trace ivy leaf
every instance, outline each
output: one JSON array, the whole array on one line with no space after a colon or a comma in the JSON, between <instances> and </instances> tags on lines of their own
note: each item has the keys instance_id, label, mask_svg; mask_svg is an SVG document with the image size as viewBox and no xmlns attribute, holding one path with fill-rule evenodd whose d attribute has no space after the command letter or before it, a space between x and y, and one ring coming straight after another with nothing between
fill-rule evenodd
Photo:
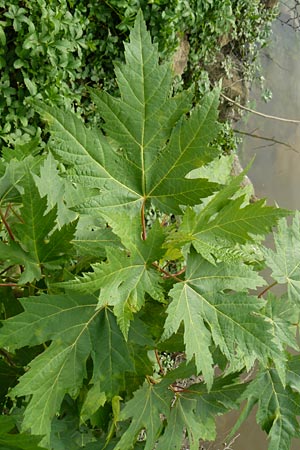
<instances>
[{"instance_id":1,"label":"ivy leaf","mask_svg":"<svg viewBox=\"0 0 300 450\"><path fill-rule=\"evenodd\" d=\"M293 391L289 385L283 386L278 374L276 369L264 370L256 376L256 377L249 385L241 399L247 399L248 402L239 420L231 433L232 435L249 414L255 404L259 404L256 416L257 421L263 430L267 432L270 440L268 450L290 450L291 438L300 436L300 429L297 417L300 413L300 394Z\"/></svg>"},{"instance_id":2,"label":"ivy leaf","mask_svg":"<svg viewBox=\"0 0 300 450\"><path fill-rule=\"evenodd\" d=\"M249 267L238 263L220 263L215 266L209 263L193 251L187 259L187 269L185 281L177 283L169 293L173 299L167 309L168 316L166 320L163 340L168 338L179 329L180 323L184 322L184 338L186 346L187 361L195 357L197 371L202 372L209 388L213 384L213 359L210 347L214 342L234 367L237 348L239 349L239 357L249 370L253 364L256 357L267 364L268 357L278 358L278 348L271 340L271 327L259 313L265 302L243 293L247 287L251 289L263 284L263 280ZM240 293L225 292L228 290L233 290Z\"/></svg>"},{"instance_id":3,"label":"ivy leaf","mask_svg":"<svg viewBox=\"0 0 300 450\"><path fill-rule=\"evenodd\" d=\"M94 293L100 289L98 308L108 305L114 306L114 313L125 338L127 339L130 323L133 318L133 314L139 311L144 304L146 292L154 299L158 301L164 301L163 292L160 285L161 281L161 275L150 265L155 261L159 259L163 252L162 247L162 243L164 240L164 230L158 223L151 229L146 240L142 241L139 235L137 237L140 243L139 248L134 238L135 232L133 222L131 242L129 241L129 246L132 251L130 256L121 250L107 247L106 251L107 261L100 263L92 264L93 272L88 272L79 277L75 280L55 284L66 289L73 289L80 292L89 293Z\"/></svg>"},{"instance_id":4,"label":"ivy leaf","mask_svg":"<svg viewBox=\"0 0 300 450\"><path fill-rule=\"evenodd\" d=\"M3 450L42 450L44 447L39 446L39 442L41 441L41 437L31 436L25 433L15 434L14 430L15 424L13 417L1 415L0 418L0 445Z\"/></svg>"},{"instance_id":5,"label":"ivy leaf","mask_svg":"<svg viewBox=\"0 0 300 450\"><path fill-rule=\"evenodd\" d=\"M66 393L76 397L84 379L87 377L86 366L87 360L90 355L94 366L91 384L100 383L101 389L109 399L124 388L125 378L125 372L134 370L128 348L112 314L104 309L95 311L96 303L95 297L74 294L61 296L42 295L38 297L32 297L21 299L25 312L5 321L3 326L0 330L0 346L9 346L10 350L28 345L32 346L52 340L51 345L31 362L29 371L19 379L19 383L11 392L12 396L32 395L24 414L23 429L31 429L33 434L45 434L49 437L51 421L54 416L59 410L62 401Z\"/></svg>"},{"instance_id":6,"label":"ivy leaf","mask_svg":"<svg viewBox=\"0 0 300 450\"><path fill-rule=\"evenodd\" d=\"M151 44L150 36L140 13L137 18L131 35L130 42L126 47L126 64L116 69L117 81L120 89L121 99L115 99L104 93L94 95L101 114L106 122L107 136L96 130L88 129L73 113L67 113L35 103L37 111L48 121L54 140L52 145L54 154L67 165L74 168L69 172L74 181L101 191L93 200L86 202L89 211L97 214L121 207L131 214L142 208L148 200L166 212L181 212L180 206L185 204L194 205L217 190L219 185L204 179L189 179L185 176L192 170L212 160L219 153L208 145L217 135L218 127L216 123L219 92L215 91L207 95L189 117L184 116L190 108L191 94L182 94L173 98L168 98L171 88L170 65L159 65L159 54L156 47Z\"/></svg>"},{"instance_id":7,"label":"ivy leaf","mask_svg":"<svg viewBox=\"0 0 300 450\"><path fill-rule=\"evenodd\" d=\"M275 251L265 248L263 252L264 253L267 265L272 269L272 277L280 284L287 284L288 295L290 300L299 307L300 303L300 213L297 211L290 227L285 219L280 220L278 224L278 229L276 233L274 233Z\"/></svg>"}]
</instances>

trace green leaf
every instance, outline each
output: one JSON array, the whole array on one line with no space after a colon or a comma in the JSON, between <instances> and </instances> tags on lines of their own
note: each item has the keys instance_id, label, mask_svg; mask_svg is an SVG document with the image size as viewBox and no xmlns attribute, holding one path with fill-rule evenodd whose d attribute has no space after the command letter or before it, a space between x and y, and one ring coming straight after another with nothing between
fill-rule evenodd
<instances>
[{"instance_id":1,"label":"green leaf","mask_svg":"<svg viewBox=\"0 0 300 450\"><path fill-rule=\"evenodd\" d=\"M195 377L191 377L195 370L194 364L182 365L170 372L157 384L150 380L145 381L144 385L135 392L133 397L125 406L120 415L119 421L131 419L130 423L115 449L132 448L141 430L145 430L146 439L145 449L152 449L155 441L157 441L155 448L160 449L181 449L184 435L186 434L189 440L191 450L199 450L199 439L214 439L216 431L215 422L215 416L223 414L232 409L238 409L240 402L240 398L245 389L246 385L240 382L236 374L232 374L226 377L220 377L216 379L210 392L203 382L199 382Z\"/></svg>"},{"instance_id":2,"label":"green leaf","mask_svg":"<svg viewBox=\"0 0 300 450\"><path fill-rule=\"evenodd\" d=\"M272 328L273 342L276 342L278 346L284 349L286 345L295 349L295 350L299 350L299 346L296 339L297 329L297 324L299 315L299 311L297 310L292 302L288 300L287 296L277 297L269 293L267 298L267 302L264 311L268 322L271 324Z\"/></svg>"},{"instance_id":3,"label":"green leaf","mask_svg":"<svg viewBox=\"0 0 300 450\"><path fill-rule=\"evenodd\" d=\"M85 424L79 424L78 409L76 402L67 396L62 404L61 415L52 421L50 441L49 448L57 450L79 450L86 447L89 443L95 442L96 440L91 429L89 429Z\"/></svg>"},{"instance_id":4,"label":"green leaf","mask_svg":"<svg viewBox=\"0 0 300 450\"><path fill-rule=\"evenodd\" d=\"M187 269L185 281L177 283L170 292L172 300L167 310L168 316L165 323L164 340L176 333L182 321L184 325L184 336L187 359L191 360L194 355L198 372L202 371L209 388L213 384L213 360L210 348L213 343L218 346L231 364L235 365L238 360L249 369L253 364L256 357L266 364L269 357L278 358L278 348L271 340L271 327L259 313L264 304L261 300L243 293L247 288L251 289L263 284L263 280L249 267L238 263L234 264L219 263L215 266L209 263L193 251L187 259ZM233 290L239 293L234 293L227 290Z\"/></svg>"},{"instance_id":5,"label":"green leaf","mask_svg":"<svg viewBox=\"0 0 300 450\"><path fill-rule=\"evenodd\" d=\"M258 374L254 380L249 385L241 399L247 399L248 403L243 414L241 422L249 413L255 404L258 404L256 419L263 430L267 432L270 440L268 450L290 450L291 440L294 437L300 437L300 429L297 417L300 413L300 394L293 391L290 386L283 387L277 372L275 369L265 370Z\"/></svg>"},{"instance_id":6,"label":"green leaf","mask_svg":"<svg viewBox=\"0 0 300 450\"><path fill-rule=\"evenodd\" d=\"M116 76L121 98L114 98L103 91L101 94L92 91L92 97L106 122L105 130L109 136L113 138L117 146L121 146L126 152L132 163L138 166L141 171L152 163L169 137L173 126L182 115L189 111L192 98L192 92L187 95L181 95L175 98L170 98L169 94L173 76L170 67L170 63L159 64L159 55L157 45L152 45L150 35L147 30L140 12L130 35L130 43L125 43L125 58L126 64L118 65L115 69ZM141 144L143 148L143 154L141 154Z\"/></svg>"},{"instance_id":7,"label":"green leaf","mask_svg":"<svg viewBox=\"0 0 300 450\"><path fill-rule=\"evenodd\" d=\"M82 407L80 414L80 419L83 423L84 422L90 418L92 417L92 416L99 408L100 407L104 405L106 401L106 397L105 393L101 391L101 387L100 382L97 382L90 388L87 394Z\"/></svg>"},{"instance_id":8,"label":"green leaf","mask_svg":"<svg viewBox=\"0 0 300 450\"><path fill-rule=\"evenodd\" d=\"M143 385L139 390L135 392L134 397L128 402L126 404L120 415L120 421L124 420L131 419L131 423L127 429L123 434L119 442L114 448L114 450L122 450L132 448L136 440L139 433L142 429L146 429L147 438L145 446L145 450L152 450L162 429L163 425L161 415L163 414L167 416L169 414L170 404L173 396L172 392L165 389L161 389L159 385L152 384L150 381L145 381Z\"/></svg>"},{"instance_id":9,"label":"green leaf","mask_svg":"<svg viewBox=\"0 0 300 450\"><path fill-rule=\"evenodd\" d=\"M113 233L112 229L107 227L106 224L99 223L94 218L94 222L90 216L85 217L81 216L79 220L74 240L72 240L73 247L74 247L80 256L86 256L93 257L97 259L106 255L106 247L115 247L119 248L122 247L121 243L117 236Z\"/></svg>"},{"instance_id":10,"label":"green leaf","mask_svg":"<svg viewBox=\"0 0 300 450\"><path fill-rule=\"evenodd\" d=\"M23 181L28 175L29 170L34 172L40 165L41 161L40 157L27 156L24 160L20 161L12 159L8 162L6 166L4 175L0 179L0 190L1 206L11 202L20 200L20 195L23 191L23 186L22 188Z\"/></svg>"},{"instance_id":11,"label":"green leaf","mask_svg":"<svg viewBox=\"0 0 300 450\"><path fill-rule=\"evenodd\" d=\"M209 440L214 440L216 437L216 429L215 418L228 412L239 408L241 401L241 397L247 386L248 385L240 380L238 374L230 374L230 375L219 377L215 379L210 391L208 393L207 386L203 383L193 384L191 389L192 393L186 393L190 397L193 395L197 398L197 404L196 415L205 427L205 432L202 436L202 439Z\"/></svg>"},{"instance_id":12,"label":"green leaf","mask_svg":"<svg viewBox=\"0 0 300 450\"><path fill-rule=\"evenodd\" d=\"M15 422L13 417L1 415L0 418L0 443L1 449L6 450L40 450L44 448L38 445L41 440L41 437L34 437L23 433L19 434L15 434L14 430L15 426Z\"/></svg>"},{"instance_id":13,"label":"green leaf","mask_svg":"<svg viewBox=\"0 0 300 450\"><path fill-rule=\"evenodd\" d=\"M71 296L55 296L45 295L23 299L21 302L26 312L7 320L0 330L0 346L9 346L10 350L28 345L32 346L52 340L51 345L31 362L29 371L21 377L18 385L12 390L11 395L17 396L32 395L31 400L25 411L23 425L24 429L31 429L32 433L49 435L50 431L51 420L58 411L65 394L76 396L82 384L83 379L87 377L86 366L87 360L90 355L94 366L91 384L100 382L101 390L109 398L124 388L126 371L133 371L130 353L112 314L104 309L95 311L97 301L94 297L75 294Z\"/></svg>"},{"instance_id":14,"label":"green leaf","mask_svg":"<svg viewBox=\"0 0 300 450\"><path fill-rule=\"evenodd\" d=\"M283 218L279 223L277 232L274 233L275 251L265 248L263 252L265 256L267 265L272 269L272 276L279 284L287 284L288 295L290 300L299 307L300 303L300 213L297 211L290 227Z\"/></svg>"},{"instance_id":15,"label":"green leaf","mask_svg":"<svg viewBox=\"0 0 300 450\"><path fill-rule=\"evenodd\" d=\"M135 234L134 225L131 229L132 236L130 246L132 253L130 256L120 249L106 248L107 261L92 265L93 272L84 273L82 277L75 280L55 284L66 289L73 289L80 292L93 293L100 289L98 308L108 305L114 306L114 314L116 315L118 323L127 340L130 322L133 317L133 313L138 312L144 304L146 292L154 299L160 301L164 300L162 289L160 285L161 281L161 275L150 265L155 261L159 259L163 251L161 247L164 240L164 230L157 224L150 231L147 239L143 241L138 237L140 243L139 248L134 238Z\"/></svg>"},{"instance_id":16,"label":"green leaf","mask_svg":"<svg viewBox=\"0 0 300 450\"><path fill-rule=\"evenodd\" d=\"M173 238L169 241L178 246L178 242L183 244L191 242L196 250L205 258L214 263L214 257L222 259L226 258L226 250L237 244L253 243L270 231L280 218L287 215L289 211L273 207L265 206L265 200L261 200L245 206L243 194L234 199L230 198L236 193L245 173L243 173L232 180L230 184L217 193L197 215L192 209L187 209L180 227L178 233L174 233Z\"/></svg>"},{"instance_id":17,"label":"green leaf","mask_svg":"<svg viewBox=\"0 0 300 450\"><path fill-rule=\"evenodd\" d=\"M177 396L174 406L173 406L165 432L162 438L160 438L156 448L159 450L180 450L182 447L183 435L184 431L188 437L190 446L189 445L190 450L199 450L199 440L208 434L204 425L199 420L195 413L197 403L195 399L187 399L182 396Z\"/></svg>"},{"instance_id":18,"label":"green leaf","mask_svg":"<svg viewBox=\"0 0 300 450\"><path fill-rule=\"evenodd\" d=\"M171 88L170 65L159 65L159 55L157 49L152 44L141 15L139 13L132 32L130 42L126 47L126 64L116 69L117 81L120 89L121 99L116 99L106 94L93 94L106 124L107 137L98 130L89 129L73 114L64 112L35 103L37 109L49 123L54 141L52 145L53 151L66 165L74 167L69 173L75 181L100 191L99 195L86 203L87 210L95 214L104 213L108 214L112 208L123 207L131 215L144 206L147 199L166 212L181 212L180 205L188 204L193 205L201 203L202 199L213 193L220 186L205 179L189 179L185 176L192 170L212 160L217 153L209 144L217 134L218 127L216 123L219 92L215 91L207 95L189 117L184 117L190 106L191 94L183 94L173 98L168 98Z\"/></svg>"},{"instance_id":19,"label":"green leaf","mask_svg":"<svg viewBox=\"0 0 300 450\"><path fill-rule=\"evenodd\" d=\"M57 162L54 158L50 152L40 168L40 176L34 176L34 179L39 191L41 198L47 196L47 213L55 207L57 207L57 223L60 229L64 225L69 223L75 220L77 216L75 212L70 210L66 204L66 191L71 188L71 184L66 182L66 180L59 176L59 172L57 168Z\"/></svg>"},{"instance_id":20,"label":"green leaf","mask_svg":"<svg viewBox=\"0 0 300 450\"><path fill-rule=\"evenodd\" d=\"M287 381L288 383L292 388L300 393L300 355L293 355L288 362L287 367Z\"/></svg>"},{"instance_id":21,"label":"green leaf","mask_svg":"<svg viewBox=\"0 0 300 450\"><path fill-rule=\"evenodd\" d=\"M182 446L183 435L185 434L189 441L190 450L199 450L199 440L215 440L216 436L216 432L215 417L223 414L239 407L240 402L240 398L245 389L246 385L240 382L235 373L225 377L220 377L216 379L210 391L208 393L207 388L203 382L193 382L186 387L177 387L176 383L173 384L174 390L178 389L178 393L176 396L168 417L167 418L168 422L165 428L163 436L158 440L157 450L170 449L176 449L180 450Z\"/></svg>"},{"instance_id":22,"label":"green leaf","mask_svg":"<svg viewBox=\"0 0 300 450\"><path fill-rule=\"evenodd\" d=\"M190 450L198 450L201 440L216 440L215 417L240 407L241 400L249 401L238 423L258 404L258 420L270 435L270 449L286 450L293 436L300 437L297 419L300 414L300 357L289 354L289 348L298 351L298 269L299 213L290 228L281 220L278 227L284 229L279 252L263 253L262 238L288 211L266 206L264 200L251 204L251 191L240 187L245 173L233 178L231 174L235 156L220 156L225 136L230 130L225 127L221 138L217 121L219 88L207 93L195 107L194 89L177 95L178 83L172 80L171 64L160 64L162 55L152 43L140 11L125 47L125 62L116 66L116 82L111 91L119 89L119 97L114 97L103 90L92 91L94 122L100 118L97 129L79 118L85 107L77 102L86 89L75 89L79 61L73 61L71 53L96 48L96 41L84 49L82 35L88 23L94 27L92 7L81 24L79 15L69 15L67 6L43 10L44 39L36 45L38 29L27 17L24 6L9 5L1 27L29 28L22 50L48 54L57 85L45 84L50 103L76 107L76 115L38 102L44 96L24 72L26 86L21 86L20 99L28 88L36 99L35 108L49 123L50 139L39 147L40 133L34 133L33 109L17 115L25 134L20 135L12 119L5 124L3 138L6 144L0 163L0 261L1 289L0 312L3 323L0 329L0 403L3 418L10 410L12 422L6 423L0 414L0 448L35 448L38 442L52 450L106 449L113 450L146 449L179 449L188 440ZM250 293L265 283L258 273L265 263L264 256L274 273L276 281L258 296ZM58 61L71 77L76 103L61 95L66 86L65 81L55 75ZM123 0L114 3L123 20L119 31L133 21L136 9ZM291 282L289 297L261 296L280 280ZM15 88L8 81L4 94L13 117ZM109 5L103 3L96 18L106 24ZM159 13L168 2L162 0L148 8ZM97 85L103 74L93 75L84 69L87 80L91 75ZM107 45L114 48L115 38L112 32ZM36 441L23 432L27 431L39 436ZM26 144L11 148L15 139ZM73 9L78 2L71 0L68 4Z\"/></svg>"},{"instance_id":23,"label":"green leaf","mask_svg":"<svg viewBox=\"0 0 300 450\"><path fill-rule=\"evenodd\" d=\"M24 272L20 275L19 283L26 283L35 280L39 280L42 276L42 264L50 268L55 267L61 262L72 247L70 242L74 235L76 222L64 226L59 230L52 231L56 225L56 219L57 211L56 206L46 214L47 202L46 198L41 198L38 190L30 173L23 180L24 192L22 196L23 203L18 223L12 224L12 231L15 236L16 240L7 245L0 243L0 258L6 258L15 264L22 264L25 268Z\"/></svg>"},{"instance_id":24,"label":"green leaf","mask_svg":"<svg viewBox=\"0 0 300 450\"><path fill-rule=\"evenodd\" d=\"M26 76L24 79L24 82L27 88L31 95L31 96L35 96L37 93L37 87L35 83L28 78Z\"/></svg>"}]
</instances>

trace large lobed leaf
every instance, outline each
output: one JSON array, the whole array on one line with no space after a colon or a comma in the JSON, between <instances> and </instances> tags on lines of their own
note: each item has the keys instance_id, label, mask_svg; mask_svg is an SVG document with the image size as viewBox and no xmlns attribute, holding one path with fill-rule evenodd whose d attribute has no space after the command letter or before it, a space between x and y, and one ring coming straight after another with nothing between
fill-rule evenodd
<instances>
[{"instance_id":1,"label":"large lobed leaf","mask_svg":"<svg viewBox=\"0 0 300 450\"><path fill-rule=\"evenodd\" d=\"M130 349L125 342L113 315L107 309L95 310L97 302L95 296L71 295L42 295L38 297L23 298L22 304L26 311L5 321L0 334L0 346L8 346L10 350L28 345L33 346L52 340L51 345L31 362L29 371L21 377L18 385L12 390L11 395L20 396L31 395L31 399L25 411L23 425L24 429L31 429L33 434L49 435L51 422L58 410L66 393L76 397L83 382L87 376L86 365L88 357L92 358L94 367L91 383L100 386L100 391L109 399L124 387L126 371L133 372L134 367L130 353Z\"/></svg>"},{"instance_id":2,"label":"large lobed leaf","mask_svg":"<svg viewBox=\"0 0 300 450\"><path fill-rule=\"evenodd\" d=\"M288 385L284 387L276 370L272 369L263 370L257 374L256 378L250 383L241 399L247 399L247 403L232 433L237 429L249 414L254 405L258 405L256 419L264 431L266 431L269 437L269 443L268 450L290 450L291 441L293 437L300 437L300 428L298 420L300 412L299 376L295 377L295 373L299 372L299 358L298 356L288 364L287 380ZM296 385L297 393L291 388ZM297 382L293 383L297 378Z\"/></svg>"},{"instance_id":3,"label":"large lobed leaf","mask_svg":"<svg viewBox=\"0 0 300 450\"><path fill-rule=\"evenodd\" d=\"M131 251L131 255L121 249L107 248L106 251L107 261L92 265L93 272L84 273L82 277L78 277L74 280L55 284L58 286L86 293L96 293L100 290L97 308L109 305L114 307L113 311L117 318L118 323L126 339L128 335L130 322L133 318L133 314L139 311L145 303L146 294L148 294L154 299L158 301L164 301L163 291L161 285L162 280L160 274L153 268L152 263L160 258L163 253L162 246L164 239L164 230L158 223L151 229L146 240L142 241L136 233L137 223L132 222L130 229L131 236L126 243ZM114 230L123 237L127 234L126 228L121 231L118 229ZM125 221L124 226L129 223Z\"/></svg>"},{"instance_id":4,"label":"large lobed leaf","mask_svg":"<svg viewBox=\"0 0 300 450\"><path fill-rule=\"evenodd\" d=\"M121 412L119 419L121 421L131 419L130 424L113 450L121 450L133 447L140 432L145 429L147 438L144 448L148 450L155 448L162 450L181 450L184 435L189 439L190 450L199 450L199 439L214 440L216 435L215 416L223 414L232 409L238 408L241 396L245 389L246 385L240 382L236 374L225 377L217 378L209 393L204 382L198 382L186 387L177 384L178 379L186 377L195 370L194 365L188 364L168 373L161 382L157 384L149 379L134 393L134 397L129 401Z\"/></svg>"},{"instance_id":5,"label":"large lobed leaf","mask_svg":"<svg viewBox=\"0 0 300 450\"><path fill-rule=\"evenodd\" d=\"M180 213L180 205L193 205L201 203L201 199L210 195L219 187L205 179L189 179L185 176L192 170L212 160L219 153L208 144L215 138L218 130L217 120L218 90L208 94L188 118L184 115L190 108L191 95L185 93L172 98L169 94L171 87L171 73L169 64L159 66L159 53L152 43L140 13L132 30L130 43L126 45L126 64L116 68L116 74L121 96L118 100L105 93L94 93L93 97L106 124L105 129L109 138L99 130L88 129L75 115L36 103L36 108L48 122L54 138L52 147L55 154L66 164L73 167L71 174L74 180L89 187L99 189L101 193L88 203L89 211L108 212L112 208L123 207L132 214L148 200L165 212Z\"/></svg>"},{"instance_id":6,"label":"large lobed leaf","mask_svg":"<svg viewBox=\"0 0 300 450\"><path fill-rule=\"evenodd\" d=\"M165 323L164 339L168 338L179 329L180 323L184 323L184 336L187 359L191 360L195 356L197 370L202 372L209 388L212 384L214 375L213 368L213 357L210 348L214 342L234 367L237 359L249 369L257 358L266 364L270 356L281 364L277 346L271 339L272 329L260 312L265 302L242 292L263 284L261 277L248 266L238 263L220 263L215 266L203 259L200 255L193 251L187 258L187 270L185 280L176 284L170 292L172 300L167 309L168 316Z\"/></svg>"},{"instance_id":7,"label":"large lobed leaf","mask_svg":"<svg viewBox=\"0 0 300 450\"><path fill-rule=\"evenodd\" d=\"M74 235L76 226L76 221L70 224L65 225L60 229L55 229L56 225L57 210L56 205L47 213L47 201L45 197L41 198L37 187L31 174L28 171L25 177L23 174L23 182L24 192L22 196L22 205L18 222L11 225L14 239L10 239L9 244L0 243L0 259L11 261L14 264L20 264L24 266L24 271L19 280L20 283L32 282L41 278L43 265L49 268L55 268L61 263L72 248L70 242Z\"/></svg>"},{"instance_id":8,"label":"large lobed leaf","mask_svg":"<svg viewBox=\"0 0 300 450\"><path fill-rule=\"evenodd\" d=\"M242 174L235 178L224 188L214 195L201 211L197 213L191 209L187 209L183 217L183 221L179 228L169 240L169 248L179 246L188 243L192 243L194 247L204 258L213 263L216 259L226 259L227 253L233 250L234 245L239 244L253 243L261 239L277 224L278 220L289 213L287 210L282 209L265 205L265 200L260 200L254 203L244 205L245 201L243 193L238 191L244 175Z\"/></svg>"}]
</instances>

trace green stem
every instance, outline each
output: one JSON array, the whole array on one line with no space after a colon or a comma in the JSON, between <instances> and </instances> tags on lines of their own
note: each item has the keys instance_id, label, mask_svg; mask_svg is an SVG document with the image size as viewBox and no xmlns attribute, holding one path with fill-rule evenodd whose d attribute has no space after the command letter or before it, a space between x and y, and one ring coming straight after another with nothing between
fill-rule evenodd
<instances>
[{"instance_id":1,"label":"green stem","mask_svg":"<svg viewBox=\"0 0 300 450\"><path fill-rule=\"evenodd\" d=\"M141 215L142 231L142 240L146 240L147 236L146 231L145 212L145 199L142 204L141 211Z\"/></svg>"}]
</instances>

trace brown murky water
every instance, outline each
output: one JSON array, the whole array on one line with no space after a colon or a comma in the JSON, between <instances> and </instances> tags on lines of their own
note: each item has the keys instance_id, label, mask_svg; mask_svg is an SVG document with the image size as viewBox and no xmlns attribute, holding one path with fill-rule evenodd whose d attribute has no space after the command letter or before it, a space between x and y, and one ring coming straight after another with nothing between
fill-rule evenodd
<instances>
[{"instance_id":1,"label":"brown murky water","mask_svg":"<svg viewBox=\"0 0 300 450\"><path fill-rule=\"evenodd\" d=\"M255 156L254 164L248 173L254 185L257 197L267 197L272 205L275 201L279 206L291 209L300 209L300 124L291 124L263 118L249 113L235 128L264 137L285 143L281 144L256 138L244 137L240 152L240 159L244 166ZM290 27L283 25L278 21L274 25L274 32L271 43L262 56L263 71L266 81L266 86L273 92L273 97L269 104L260 99L260 91L254 89L252 98L256 98L256 104L254 109L263 113L287 118L300 120L300 31L296 32ZM267 450L268 446L266 434L262 432L256 424L254 411L239 431L240 434L230 448L234 450ZM224 450L224 439L237 417L236 413L232 413L230 417L226 416L219 421L219 438L216 443L204 446L205 449L214 450ZM294 440L291 450L300 450L300 440Z\"/></svg>"},{"instance_id":2,"label":"brown murky water","mask_svg":"<svg viewBox=\"0 0 300 450\"><path fill-rule=\"evenodd\" d=\"M284 143L280 144L255 138L246 137L240 151L241 161L245 164L255 156L255 161L249 173L259 197L266 197L271 201L275 201L282 207L294 209L300 209L300 124L287 123L268 119L251 114L249 114L246 123L239 123L236 128ZM276 22L274 26L274 32L271 45L267 49L262 57L265 78L267 87L271 89L273 97L269 104L260 99L258 89L254 94L256 101L255 109L260 112L286 118L300 120L300 31L296 32L291 28Z\"/></svg>"}]
</instances>

